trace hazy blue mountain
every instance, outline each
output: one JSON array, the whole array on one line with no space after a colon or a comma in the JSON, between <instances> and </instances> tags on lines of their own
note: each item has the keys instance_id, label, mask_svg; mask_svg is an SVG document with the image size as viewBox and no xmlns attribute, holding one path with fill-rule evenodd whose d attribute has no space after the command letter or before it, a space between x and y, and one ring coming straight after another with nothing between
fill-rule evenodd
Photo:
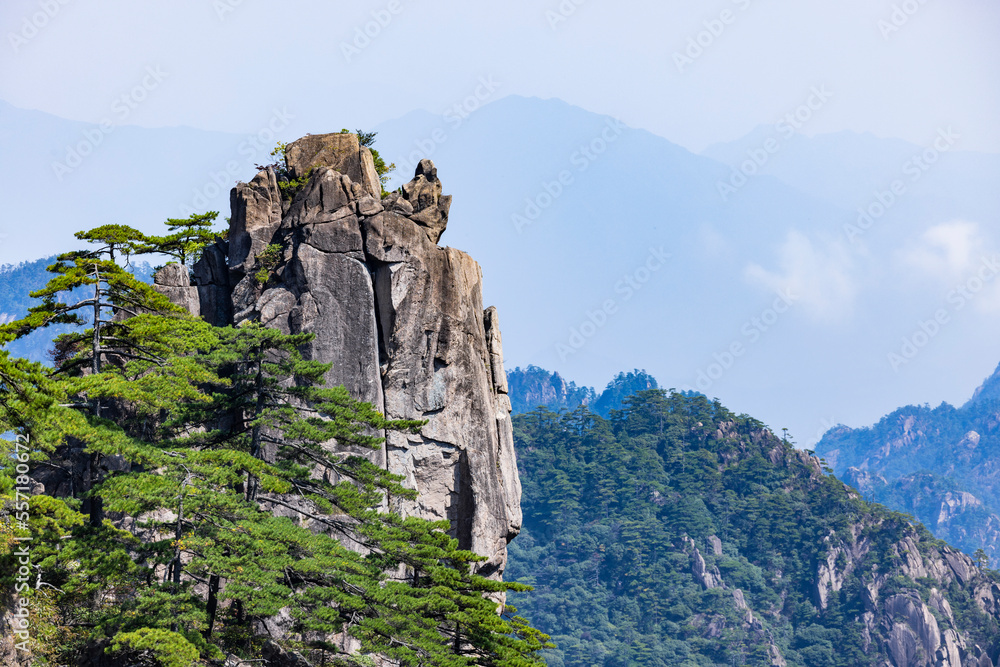
<instances>
[{"instance_id":1,"label":"hazy blue mountain","mask_svg":"<svg viewBox=\"0 0 1000 667\"><path fill-rule=\"evenodd\" d=\"M976 391L975 398L959 408L943 403L934 409L929 406L908 406L896 410L871 427L855 429L839 426L828 432L816 447L817 454L825 458L835 473L871 499L897 510L910 513L927 526L938 538L946 540L970 554L982 548L995 566L1000 565L1000 404L997 388L1000 378L999 369Z\"/></svg>"},{"instance_id":2,"label":"hazy blue mountain","mask_svg":"<svg viewBox=\"0 0 1000 667\"><path fill-rule=\"evenodd\" d=\"M40 289L54 276L45 269L56 261L56 256L30 262L0 266L0 323L6 323L27 315L30 307L38 302L29 296L30 292ZM45 329L36 331L23 338L10 344L7 348L13 355L44 363L50 363L49 353L51 342L55 337L74 328L70 325L55 325ZM152 266L145 262L132 264L131 268L134 275L151 284L154 271ZM70 295L65 301L69 302Z\"/></svg>"},{"instance_id":3,"label":"hazy blue mountain","mask_svg":"<svg viewBox=\"0 0 1000 667\"><path fill-rule=\"evenodd\" d=\"M35 304L35 300L28 296L29 292L42 288L52 276L44 270L55 261L55 256L21 264L0 266L0 321L5 323L15 320L28 314L28 308ZM36 331L24 338L10 344L6 347L13 355L44 363L50 362L48 354L53 338L72 329L71 325L55 325L47 329Z\"/></svg>"},{"instance_id":4,"label":"hazy blue mountain","mask_svg":"<svg viewBox=\"0 0 1000 667\"><path fill-rule=\"evenodd\" d=\"M776 428L788 427L797 442L810 445L833 423L868 424L898 405L924 400L965 402L965 391L987 371L983 360L996 358L995 331L1000 319L998 283L989 283L967 309L948 302L949 291L974 273L948 262L949 229L924 237L935 226L965 221L987 230L998 221L997 198L989 184L1000 178L996 157L961 152L961 141L853 244L843 229L857 219L856 210L903 173L903 164L924 147L858 134L795 136L768 163L773 172L754 177L725 200L719 193L744 145L695 154L663 138L559 101L511 96L497 99L470 113L417 111L378 127L378 149L398 167L393 185L409 180L416 158L432 157L454 205L444 243L471 253L483 266L486 301L500 308L508 367L536 365L596 387L623 368L646 368L665 385L721 397L736 410L758 415ZM249 180L275 141L298 138L267 131L257 137L174 128L117 127L70 173L57 176L53 167L95 132L94 127L0 104L0 137L12 158L0 170L0 190L8 204L0 223L0 262L30 261L69 248L73 231L113 221L156 231L164 218L212 208L228 215L228 188L238 179ZM915 358L894 369L886 359L942 307L951 321ZM969 237L971 268L995 249L990 238ZM339 131L342 121L333 118L314 132ZM759 131L742 142L751 147L763 141Z\"/></svg>"},{"instance_id":5,"label":"hazy blue mountain","mask_svg":"<svg viewBox=\"0 0 1000 667\"><path fill-rule=\"evenodd\" d=\"M565 380L557 373L550 372L532 365L523 369L519 367L507 372L509 393L514 415L532 411L542 405L553 411L572 410L582 405L592 405L598 396L592 387L577 387L574 382Z\"/></svg>"},{"instance_id":6,"label":"hazy blue mountain","mask_svg":"<svg viewBox=\"0 0 1000 667\"><path fill-rule=\"evenodd\" d=\"M247 180L255 174L254 162L266 162L276 140L257 151L244 136L182 128L149 129L131 126L114 127L109 134L98 126L61 119L41 112L18 109L0 101L0 142L9 158L0 167L0 192L7 203L0 218L0 264L13 264L59 253L74 246L73 232L111 223L127 224L147 232L162 232L162 222L168 218L185 217L192 211L218 210L228 216L230 189L238 179ZM227 165L235 167L231 173L227 172ZM79 164L71 155L79 155Z\"/></svg>"},{"instance_id":7,"label":"hazy blue mountain","mask_svg":"<svg viewBox=\"0 0 1000 667\"><path fill-rule=\"evenodd\" d=\"M914 184L859 237L848 238L845 226L857 223L859 207L872 205L874 193L907 176L904 164L925 147L857 133L794 137L770 160L774 172L756 176L724 201L717 186L732 176L731 162L747 146L762 144L762 129L728 152L713 149L700 156L642 130L627 129L592 162L581 161L581 147L599 141L610 120L558 101L507 97L474 111L467 119L418 111L378 127L382 153L400 168L395 183L405 182L415 160L427 155L436 161L446 190L455 195L452 224L443 241L470 252L484 266L487 301L500 307L510 366L534 364L596 387L620 368L646 367L667 386L698 390L763 419L776 428L788 427L796 441L809 446L834 423L868 424L896 406L928 396L959 403L995 354L997 286L991 283L969 307L959 308L947 298L995 248L990 240L971 239L971 268L948 265L945 232L925 236L933 227L963 221L978 224L985 235L1000 218L1000 200L986 184L1000 180L1000 157L962 152L961 140ZM887 358L943 307L950 324L914 359L894 369ZM663 247L672 258L636 292L622 279L641 270L651 248ZM528 225L522 223L531 200L549 203L546 190L565 170L574 180ZM775 316L776 288L792 287L795 306ZM942 276L918 263L930 257ZM614 313L601 312L609 300Z\"/></svg>"},{"instance_id":8,"label":"hazy blue mountain","mask_svg":"<svg viewBox=\"0 0 1000 667\"><path fill-rule=\"evenodd\" d=\"M844 131L808 138L802 135L787 136L774 127L760 126L748 135L734 142L713 145L701 153L737 169L755 170L746 161L764 161L760 151L769 139L773 139L777 148L758 169L760 175L773 176L794 187L853 211L874 200L876 191L888 191L893 180L903 181L908 189L900 198L899 207L906 207L907 216L917 214L930 219L942 217L995 218L1000 211L1000 199L993 194L992 184L1000 170L1000 156L964 151L961 133L946 124L938 128L930 128L924 145L919 146L898 139L877 137L873 134ZM746 187L752 187L756 176L752 176Z\"/></svg>"},{"instance_id":9,"label":"hazy blue mountain","mask_svg":"<svg viewBox=\"0 0 1000 667\"><path fill-rule=\"evenodd\" d=\"M997 369L975 392L969 402L965 404L964 408L969 409L973 409L978 405L986 405L1000 402L1000 365Z\"/></svg>"},{"instance_id":10,"label":"hazy blue mountain","mask_svg":"<svg viewBox=\"0 0 1000 667\"><path fill-rule=\"evenodd\" d=\"M544 370L536 366L529 366L525 369L517 368L507 373L510 398L515 415L533 411L539 407L544 407L554 412L565 410L571 411L581 406L586 406L599 415L607 417L612 409L620 409L626 398L640 391L659 388L656 379L642 370L618 373L599 395L592 387L579 387L572 381L568 382L557 373Z\"/></svg>"}]
</instances>

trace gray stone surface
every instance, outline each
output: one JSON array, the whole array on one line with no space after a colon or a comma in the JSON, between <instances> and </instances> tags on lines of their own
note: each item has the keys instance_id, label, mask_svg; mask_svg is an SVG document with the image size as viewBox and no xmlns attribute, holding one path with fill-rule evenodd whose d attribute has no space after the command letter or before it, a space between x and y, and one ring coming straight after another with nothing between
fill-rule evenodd
<instances>
[{"instance_id":1,"label":"gray stone surface","mask_svg":"<svg viewBox=\"0 0 1000 667\"><path fill-rule=\"evenodd\" d=\"M703 556L697 548L693 546L692 563L692 573L696 581L707 589L719 588L723 587L722 581L716 568L708 568Z\"/></svg>"},{"instance_id":2,"label":"gray stone surface","mask_svg":"<svg viewBox=\"0 0 1000 667\"><path fill-rule=\"evenodd\" d=\"M481 272L478 264L462 251L436 246L418 223L397 214L383 213L362 221L366 255L372 268L382 337L385 412L392 419L429 419L420 435L390 434L388 443L389 469L403 476L421 494L414 506L402 508L408 513L449 520L461 545L489 558L485 571L502 571L506 560L506 544L520 526L519 498L508 498L508 491L520 486L512 481L506 485L498 472L516 470L514 460L500 463L501 448L497 417L498 396L494 385L481 298ZM518 505L517 517L508 516L508 506Z\"/></svg>"},{"instance_id":3,"label":"gray stone surface","mask_svg":"<svg viewBox=\"0 0 1000 667\"><path fill-rule=\"evenodd\" d=\"M450 197L444 197L434 164L425 159L404 191L382 199L374 189L378 178L364 166L371 157L352 134L307 136L287 147L288 166L294 177L310 172L309 180L290 201L282 201L276 178L270 168L234 188L232 225L228 243L206 253L195 269L200 311L211 315L214 322L257 320L286 332L316 334L305 355L333 365L327 379L329 386L344 385L357 398L373 403L390 418L428 420L420 435L390 433L380 460L421 495L397 508L408 515L448 520L461 545L488 558L479 571L500 577L506 564L506 544L521 530L520 483L516 464L498 313L483 308L481 267L464 252L436 245L447 224ZM257 279L258 257L271 243L281 246L281 259L264 285Z\"/></svg>"},{"instance_id":4,"label":"gray stone surface","mask_svg":"<svg viewBox=\"0 0 1000 667\"><path fill-rule=\"evenodd\" d=\"M414 211L409 217L426 230L427 237L436 244L447 227L452 197L442 195L443 187L437 175L437 170L432 161L425 159L418 164L413 180L402 186L403 199Z\"/></svg>"},{"instance_id":5,"label":"gray stone surface","mask_svg":"<svg viewBox=\"0 0 1000 667\"><path fill-rule=\"evenodd\" d=\"M200 315L208 322L216 326L225 326L232 324L233 316L229 267L227 265L229 246L228 242L221 239L204 249L201 260L194 266L193 279L198 291Z\"/></svg>"},{"instance_id":6,"label":"gray stone surface","mask_svg":"<svg viewBox=\"0 0 1000 667\"><path fill-rule=\"evenodd\" d=\"M347 176L355 183L360 184L367 194L376 198L381 199L381 185L374 164L373 157L369 148L360 146L357 135L349 133L333 133L318 135L309 135L289 144L286 150L286 160L290 176L294 179L302 178L312 169L323 166L330 167Z\"/></svg>"},{"instance_id":7,"label":"gray stone surface","mask_svg":"<svg viewBox=\"0 0 1000 667\"><path fill-rule=\"evenodd\" d=\"M378 360L379 356L373 286L362 250L363 244L351 179L330 168L318 167L307 185L298 193L278 226L268 225L271 236L262 245L277 244L282 246L282 261L266 285L259 285L255 275L257 265L252 263L235 291L236 320L253 319L287 333L313 333L316 337L305 349L306 358L334 364L326 378L330 386L343 385L357 398L381 407L383 402Z\"/></svg>"},{"instance_id":8,"label":"gray stone surface","mask_svg":"<svg viewBox=\"0 0 1000 667\"><path fill-rule=\"evenodd\" d=\"M183 307L196 316L201 315L201 303L198 288L192 285L188 269L181 264L173 263L165 266L154 275L154 289L167 297L175 304Z\"/></svg>"},{"instance_id":9,"label":"gray stone surface","mask_svg":"<svg viewBox=\"0 0 1000 667\"><path fill-rule=\"evenodd\" d=\"M709 545L711 546L712 550L714 556L722 556L723 553L721 540L715 535L710 535L708 538Z\"/></svg>"},{"instance_id":10,"label":"gray stone surface","mask_svg":"<svg viewBox=\"0 0 1000 667\"><path fill-rule=\"evenodd\" d=\"M495 396L495 415L497 423L499 471L503 487L508 525L508 533L511 539L519 533L522 525L522 513L520 505L521 491L520 477L517 468L511 417L512 407L508 392L508 383L505 369L498 311L494 306L485 311L484 316L487 344L490 360L489 368L492 378L492 385Z\"/></svg>"},{"instance_id":11,"label":"gray stone surface","mask_svg":"<svg viewBox=\"0 0 1000 667\"><path fill-rule=\"evenodd\" d=\"M945 546L922 551L911 534L893 547L901 562L900 572L913 580L937 582L926 596L916 589L886 595L882 589L890 579L889 573L878 574L867 584L866 603L867 613L863 614L865 636L874 636L884 629L889 631L887 648L893 666L932 667L964 667L970 664L966 637L954 629L958 624L945 592L956 585L970 587L977 581L983 582L974 588L973 598L982 612L994 616L1000 614L1000 588L978 575L969 557ZM832 548L826 560L819 563L816 577L820 603L825 606L830 592L839 590L846 574L854 569L872 547L863 526L852 527L853 538Z\"/></svg>"},{"instance_id":12,"label":"gray stone surface","mask_svg":"<svg viewBox=\"0 0 1000 667\"><path fill-rule=\"evenodd\" d=\"M274 172L270 168L260 172L248 183L240 183L232 190L230 198L232 210L228 246L228 267L239 277L248 272L247 268L272 240L275 232L281 223L282 216L281 195Z\"/></svg>"}]
</instances>

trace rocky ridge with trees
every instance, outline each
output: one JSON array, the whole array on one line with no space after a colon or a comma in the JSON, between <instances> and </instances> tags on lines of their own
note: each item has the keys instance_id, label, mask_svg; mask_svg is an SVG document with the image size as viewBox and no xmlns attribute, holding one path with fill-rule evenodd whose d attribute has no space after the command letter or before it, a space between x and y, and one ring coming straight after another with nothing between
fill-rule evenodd
<instances>
[{"instance_id":1,"label":"rocky ridge with trees","mask_svg":"<svg viewBox=\"0 0 1000 667\"><path fill-rule=\"evenodd\" d=\"M0 548L7 574L6 623L30 609L30 633L4 637L8 664L140 665L273 664L533 665L546 639L504 605L506 594L526 587L503 581L508 543L521 529L520 495L497 312L482 307L480 267L466 253L436 245L447 225L450 205L431 162L421 162L412 181L391 195L381 190L386 165L369 146L374 135L344 133L308 136L276 151L279 160L233 190L231 226L219 236L210 229L215 213L168 221L169 234L153 237L119 224L76 234L89 247L59 256L27 316L1 325L0 343L6 344L54 326L72 326L56 339L52 368L0 351L0 430L16 436L7 457L32 471L29 477L5 466L0 481L4 502ZM132 259L152 253L174 257L149 286L127 271ZM21 586L16 577L20 545L30 537L38 584Z\"/></svg>"}]
</instances>

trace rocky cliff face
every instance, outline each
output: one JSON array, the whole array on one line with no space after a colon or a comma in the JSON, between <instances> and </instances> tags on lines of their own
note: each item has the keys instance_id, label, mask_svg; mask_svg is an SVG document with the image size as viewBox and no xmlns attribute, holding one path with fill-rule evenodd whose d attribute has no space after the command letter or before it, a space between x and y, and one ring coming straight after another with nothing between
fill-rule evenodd
<instances>
[{"instance_id":1,"label":"rocky cliff face","mask_svg":"<svg viewBox=\"0 0 1000 667\"><path fill-rule=\"evenodd\" d=\"M160 272L156 283L174 300L219 326L253 319L285 332L316 334L305 356L333 365L327 379L329 386L343 385L357 398L375 404L389 419L418 419L429 421L418 436L391 433L377 460L419 492L418 500L398 508L406 514L449 521L462 546L488 558L480 572L500 577L506 564L506 545L521 530L520 483L517 472L498 313L482 305L482 275L479 265L464 252L437 245L447 226L451 197L445 196L434 164L422 160L411 183L384 198L370 152L352 134L308 136L287 146L288 177L306 181L296 192L283 191L273 167L262 170L248 183L239 183L231 194L232 217L228 239L208 248L189 279L183 269Z\"/></svg>"},{"instance_id":2,"label":"rocky cliff face","mask_svg":"<svg viewBox=\"0 0 1000 667\"><path fill-rule=\"evenodd\" d=\"M826 556L817 563L813 595L815 604L823 612L828 611L848 584L858 576L864 582L862 614L855 621L861 624L865 654L883 648L892 667L995 667L989 652L996 647L983 647L968 639L968 625L1000 618L1000 588L991 577L984 576L970 557L942 543L931 543L919 527L906 527L902 539L890 544L878 543L884 536L882 523L866 518L849 526L849 530L829 535L825 538ZM794 452L812 467L812 473L819 479L822 472L818 459ZM960 619L949 601L951 596L965 603Z\"/></svg>"},{"instance_id":3,"label":"rocky cliff face","mask_svg":"<svg viewBox=\"0 0 1000 667\"><path fill-rule=\"evenodd\" d=\"M566 381L557 372L553 373L535 366L529 366L524 369L516 368L508 373L507 380L510 386L510 393L514 414L529 412L540 406L544 406L553 411L564 409L572 410L582 405L591 405L596 401L598 396L594 389L589 387L577 387L575 383Z\"/></svg>"},{"instance_id":4,"label":"rocky cliff face","mask_svg":"<svg viewBox=\"0 0 1000 667\"><path fill-rule=\"evenodd\" d=\"M888 553L897 568L880 572L878 566L871 567L877 548L870 536L879 526L854 525L849 535L832 543L826 559L819 563L816 581L816 596L820 609L827 610L831 598L842 590L847 576L860 569L872 569L863 592L864 610L861 619L866 648L877 648L878 638L884 637L886 651L894 667L994 667L988 650L968 640L961 627L969 622L968 617L958 620L948 597L961 588L972 601L963 613L982 614L994 618L1000 617L1000 586L981 574L969 557L946 546L929 546L915 533L908 534L899 542L889 546ZM923 587L900 585L900 581L921 582Z\"/></svg>"}]
</instances>

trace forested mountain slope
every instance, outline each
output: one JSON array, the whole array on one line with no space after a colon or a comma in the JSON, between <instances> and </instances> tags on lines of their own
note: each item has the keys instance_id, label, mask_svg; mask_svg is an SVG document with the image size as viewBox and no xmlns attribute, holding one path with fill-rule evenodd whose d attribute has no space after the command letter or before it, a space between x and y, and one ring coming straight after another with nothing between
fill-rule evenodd
<instances>
[{"instance_id":1,"label":"forested mountain slope","mask_svg":"<svg viewBox=\"0 0 1000 667\"><path fill-rule=\"evenodd\" d=\"M861 491L865 497L913 515L941 538L959 547L971 555L982 549L994 568L1000 566L1000 400L1000 373L999 369L976 390L972 399L959 409L944 403L937 407L909 406L896 410L871 427L855 429L842 426L829 431L816 447L817 454L825 458L837 474Z\"/></svg>"},{"instance_id":2,"label":"forested mountain slope","mask_svg":"<svg viewBox=\"0 0 1000 667\"><path fill-rule=\"evenodd\" d=\"M991 665L1000 650L1000 589L996 575L976 569L971 559L939 541L903 515L869 503L824 470L818 460L782 442L751 417L733 415L717 402L654 390L627 398L625 409L605 420L582 408L564 416L541 410L515 417L514 424L523 484L524 532L512 543L508 575L537 587L533 594L513 598L515 606L559 645L548 657L552 667L650 665L801 665L805 667L876 665Z\"/></svg>"}]
</instances>

